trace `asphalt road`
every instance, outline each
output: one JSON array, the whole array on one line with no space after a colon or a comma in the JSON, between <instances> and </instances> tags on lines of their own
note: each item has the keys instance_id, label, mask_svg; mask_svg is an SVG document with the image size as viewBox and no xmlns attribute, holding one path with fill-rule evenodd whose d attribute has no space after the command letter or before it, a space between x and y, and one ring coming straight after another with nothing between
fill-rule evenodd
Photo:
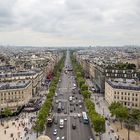
<instances>
[{"instance_id":1,"label":"asphalt road","mask_svg":"<svg viewBox=\"0 0 140 140\"><path fill-rule=\"evenodd\" d=\"M54 97L54 101L53 105L54 107L53 112L56 118L57 115L58 122L57 124L53 124L51 127L47 127L46 125L46 133L52 140L56 140L57 137L60 137L60 140L63 135L65 138L65 140L88 140L92 135L91 130L89 124L84 124L82 120L82 117L78 118L78 115L75 119L74 116L78 113L83 113L81 112L86 110L85 109L83 102L83 99L81 95L77 91L77 89L75 89L75 94L72 93L74 86L75 83L76 85L76 82L72 72L68 72L67 74L64 72L65 68L64 68L63 72L62 72L60 80L58 84L57 93L57 97ZM61 113L57 113L57 109L58 103L56 103L56 100L61 101L63 106L64 106L64 110L62 110ZM69 65L70 67L71 63L70 57L68 51L67 53L65 64L65 67ZM59 126L59 122L60 118L63 119L68 119L64 121L64 128L60 129ZM78 98L73 99L75 103L72 104L74 105L70 105L71 102L69 100L69 96L73 96ZM53 133L54 129L57 129L58 133L54 137ZM75 122L76 124L76 129L73 129L72 127L72 123ZM78 102L79 102L80 99L82 102L80 107ZM70 112L70 110L72 107L74 111ZM65 109L67 112L67 114L63 113ZM77 104L79 105L76 105Z\"/></svg>"}]
</instances>

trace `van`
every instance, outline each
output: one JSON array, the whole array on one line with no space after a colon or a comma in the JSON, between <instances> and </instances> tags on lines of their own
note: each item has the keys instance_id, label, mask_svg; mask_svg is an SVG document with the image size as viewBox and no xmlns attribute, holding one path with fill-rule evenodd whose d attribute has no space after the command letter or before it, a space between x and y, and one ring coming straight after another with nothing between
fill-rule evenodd
<instances>
[{"instance_id":1,"label":"van","mask_svg":"<svg viewBox=\"0 0 140 140\"><path fill-rule=\"evenodd\" d=\"M58 127L63 128L64 126L64 119L60 119L60 126Z\"/></svg>"}]
</instances>

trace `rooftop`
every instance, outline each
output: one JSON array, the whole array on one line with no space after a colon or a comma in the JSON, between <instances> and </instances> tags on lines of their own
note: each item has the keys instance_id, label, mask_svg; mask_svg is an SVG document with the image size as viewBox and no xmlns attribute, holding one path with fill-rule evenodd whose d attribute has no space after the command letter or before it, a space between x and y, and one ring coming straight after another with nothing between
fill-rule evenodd
<instances>
[{"instance_id":1,"label":"rooftop","mask_svg":"<svg viewBox=\"0 0 140 140\"><path fill-rule=\"evenodd\" d=\"M32 76L36 75L39 71L40 70L32 70L34 71L31 70L29 71L21 71L14 73L2 73L0 74L0 78L8 77L12 77L23 76Z\"/></svg>"},{"instance_id":2,"label":"rooftop","mask_svg":"<svg viewBox=\"0 0 140 140\"><path fill-rule=\"evenodd\" d=\"M11 82L4 82L0 83L0 90L4 90L13 89L24 88L31 83L30 82L29 80L25 80L25 81Z\"/></svg>"},{"instance_id":3,"label":"rooftop","mask_svg":"<svg viewBox=\"0 0 140 140\"><path fill-rule=\"evenodd\" d=\"M120 89L135 90L140 90L140 84L137 83L136 80L132 79L125 79L125 80L121 78L117 78L113 79L109 79L105 81L114 88Z\"/></svg>"}]
</instances>

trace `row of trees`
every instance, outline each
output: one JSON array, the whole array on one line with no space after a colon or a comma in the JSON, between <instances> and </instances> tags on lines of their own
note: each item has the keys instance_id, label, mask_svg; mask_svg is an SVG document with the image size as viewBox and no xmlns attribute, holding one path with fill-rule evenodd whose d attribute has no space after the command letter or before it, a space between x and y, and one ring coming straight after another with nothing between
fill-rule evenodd
<instances>
[{"instance_id":1,"label":"row of trees","mask_svg":"<svg viewBox=\"0 0 140 140\"><path fill-rule=\"evenodd\" d=\"M48 92L46 99L39 112L37 118L37 120L34 127L33 128L37 133L38 136L38 133L42 133L44 131L46 123L46 119L51 111L52 109L52 105L53 97L54 97L57 86L57 84L59 80L62 69L64 67L65 55L64 53L64 55L59 62L55 66L53 73L54 73L54 78L51 83L49 90L49 94Z\"/></svg>"},{"instance_id":2,"label":"row of trees","mask_svg":"<svg viewBox=\"0 0 140 140\"><path fill-rule=\"evenodd\" d=\"M76 77L77 83L80 89L81 94L83 95L86 107L88 111L88 112L91 122L93 125L95 132L99 133L99 135L105 132L105 118L96 112L94 103L90 100L91 92L89 92L88 87L86 84L84 77L84 72L81 66L81 65L78 64L76 60L71 53L71 58L73 67Z\"/></svg>"},{"instance_id":3,"label":"row of trees","mask_svg":"<svg viewBox=\"0 0 140 140\"><path fill-rule=\"evenodd\" d=\"M116 119L120 122L121 126L121 130L123 127L123 123L125 124L128 130L128 140L130 140L130 128L134 127L135 124L140 125L140 111L137 109L128 109L128 108L123 106L121 103L117 102L113 102L109 107L109 109L111 113L111 115L116 117Z\"/></svg>"}]
</instances>

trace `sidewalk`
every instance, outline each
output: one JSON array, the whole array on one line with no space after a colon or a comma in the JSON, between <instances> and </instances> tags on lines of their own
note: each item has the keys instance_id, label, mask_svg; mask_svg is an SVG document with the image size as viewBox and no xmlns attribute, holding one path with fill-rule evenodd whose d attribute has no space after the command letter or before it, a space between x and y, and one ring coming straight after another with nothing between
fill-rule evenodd
<instances>
[{"instance_id":1,"label":"sidewalk","mask_svg":"<svg viewBox=\"0 0 140 140\"><path fill-rule=\"evenodd\" d=\"M34 113L24 114L26 113L21 113L20 116L13 118L7 122L5 119L4 126L0 125L0 139L3 140L22 140L20 139L25 140L34 140L36 139L36 135L32 130L32 124L36 120L31 118L34 117L36 118L36 114ZM7 128L5 127L10 126ZM27 131L24 130L27 129ZM14 120L17 119L19 120Z\"/></svg>"}]
</instances>

